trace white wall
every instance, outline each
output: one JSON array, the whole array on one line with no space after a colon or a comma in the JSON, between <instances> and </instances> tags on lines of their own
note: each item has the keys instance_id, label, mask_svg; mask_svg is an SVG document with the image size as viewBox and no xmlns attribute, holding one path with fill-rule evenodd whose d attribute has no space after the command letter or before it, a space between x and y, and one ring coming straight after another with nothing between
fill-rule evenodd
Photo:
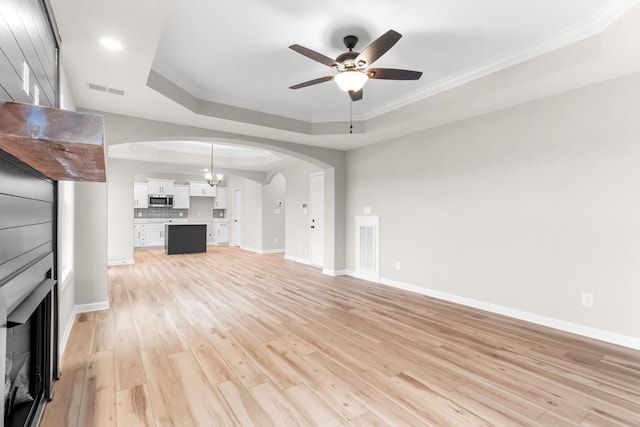
<instances>
[{"instance_id":1,"label":"white wall","mask_svg":"<svg viewBox=\"0 0 640 427\"><path fill-rule=\"evenodd\" d=\"M354 271L354 215L361 215L363 206L372 206L372 214L380 216L381 276L385 282L411 286L507 308L624 337L640 338L640 269L637 261L640 254L640 119L640 75L633 75L428 131L349 152L347 156L347 268ZM594 308L581 307L581 292L594 293ZM400 261L401 270L394 269L395 261Z\"/></svg>"}]
</instances>

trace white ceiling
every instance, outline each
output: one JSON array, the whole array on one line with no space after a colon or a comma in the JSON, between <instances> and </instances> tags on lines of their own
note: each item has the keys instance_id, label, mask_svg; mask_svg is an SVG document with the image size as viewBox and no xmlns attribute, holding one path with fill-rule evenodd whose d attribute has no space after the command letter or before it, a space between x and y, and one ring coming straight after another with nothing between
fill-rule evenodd
<instances>
[{"instance_id":1,"label":"white ceiling","mask_svg":"<svg viewBox=\"0 0 640 427\"><path fill-rule=\"evenodd\" d=\"M640 69L640 61L628 61L616 70L595 67L606 46L576 66L558 65L563 70L523 71L515 65L602 32L632 8L638 0L539 0L526 2L509 0L451 0L442 2L420 0L370 1L363 0L310 2L295 0L252 0L220 2L205 0L51 0L62 38L62 58L77 107L329 148L349 149L555 93ZM364 99L353 104L354 121L361 122L354 135L347 135L351 100L331 82L297 90L287 89L293 84L334 73L330 69L287 48L295 42L333 58L346 50L341 39L350 33L360 37L357 51L391 28L401 33L404 37L374 65L378 67L411 69L424 72L420 81L368 81L364 91ZM516 70L503 80L491 83L493 98L472 87L462 96L455 90L506 70ZM127 46L123 51L109 52L98 45L100 36L115 36ZM88 89L90 83L125 91L125 97ZM175 95L181 91L180 99L190 98L197 104L217 107L195 112ZM454 92L459 103L447 109L442 97ZM577 48L565 58L583 58L584 47ZM331 121L342 122L328 130L315 131Z\"/></svg>"}]
</instances>

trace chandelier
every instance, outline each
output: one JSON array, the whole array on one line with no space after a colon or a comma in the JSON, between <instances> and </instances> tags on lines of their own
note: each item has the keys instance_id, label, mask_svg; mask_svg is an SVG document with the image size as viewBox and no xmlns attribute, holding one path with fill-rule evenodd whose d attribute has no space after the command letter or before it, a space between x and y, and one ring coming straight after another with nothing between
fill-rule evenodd
<instances>
[{"instance_id":1,"label":"chandelier","mask_svg":"<svg viewBox=\"0 0 640 427\"><path fill-rule=\"evenodd\" d=\"M214 172L213 149L213 144L211 144L211 160L210 167L205 175L206 182L211 186L213 187L218 185L221 184L224 177L223 173L219 173L215 174L215 180L214 177Z\"/></svg>"}]
</instances>

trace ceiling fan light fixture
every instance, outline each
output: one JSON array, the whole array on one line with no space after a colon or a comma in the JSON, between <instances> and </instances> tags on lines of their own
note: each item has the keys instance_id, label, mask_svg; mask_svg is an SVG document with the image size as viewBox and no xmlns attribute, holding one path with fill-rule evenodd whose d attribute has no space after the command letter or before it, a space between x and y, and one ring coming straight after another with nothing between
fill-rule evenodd
<instances>
[{"instance_id":1,"label":"ceiling fan light fixture","mask_svg":"<svg viewBox=\"0 0 640 427\"><path fill-rule=\"evenodd\" d=\"M334 78L334 80L340 89L346 92L356 92L363 88L366 83L368 79L368 75L366 73L359 71L352 70L350 71L344 71L338 74Z\"/></svg>"}]
</instances>

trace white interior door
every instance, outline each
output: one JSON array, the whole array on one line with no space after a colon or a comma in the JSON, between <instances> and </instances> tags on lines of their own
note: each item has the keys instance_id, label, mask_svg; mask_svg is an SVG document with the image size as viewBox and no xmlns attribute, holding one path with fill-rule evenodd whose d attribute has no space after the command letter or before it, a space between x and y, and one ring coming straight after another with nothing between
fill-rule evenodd
<instances>
[{"instance_id":1,"label":"white interior door","mask_svg":"<svg viewBox=\"0 0 640 427\"><path fill-rule=\"evenodd\" d=\"M233 196L233 225L233 246L241 247L241 189L234 189Z\"/></svg>"},{"instance_id":2,"label":"white interior door","mask_svg":"<svg viewBox=\"0 0 640 427\"><path fill-rule=\"evenodd\" d=\"M321 173L310 175L310 263L317 266L324 266L324 175Z\"/></svg>"}]
</instances>

